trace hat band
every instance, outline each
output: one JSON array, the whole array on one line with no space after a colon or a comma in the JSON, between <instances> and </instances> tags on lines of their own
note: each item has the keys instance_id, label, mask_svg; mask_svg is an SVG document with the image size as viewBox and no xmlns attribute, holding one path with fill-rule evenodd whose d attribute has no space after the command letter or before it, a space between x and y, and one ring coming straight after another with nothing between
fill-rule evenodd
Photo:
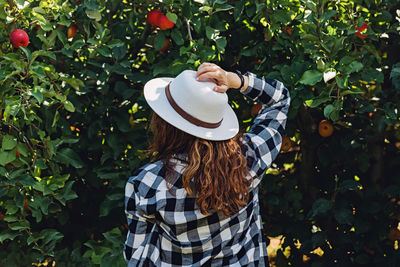
<instances>
[{"instance_id":1,"label":"hat band","mask_svg":"<svg viewBox=\"0 0 400 267\"><path fill-rule=\"evenodd\" d=\"M165 93L168 101L175 111L186 120L191 123L197 126L201 127L214 129L219 127L221 125L223 118L222 120L216 123L210 123L202 121L192 116L179 107L172 97L170 92L169 83L165 88Z\"/></svg>"}]
</instances>

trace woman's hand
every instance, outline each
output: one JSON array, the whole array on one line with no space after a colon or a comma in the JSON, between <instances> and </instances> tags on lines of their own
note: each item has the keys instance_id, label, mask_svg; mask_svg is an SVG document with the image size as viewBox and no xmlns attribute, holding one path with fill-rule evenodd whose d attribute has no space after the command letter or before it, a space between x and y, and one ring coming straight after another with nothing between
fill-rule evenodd
<instances>
[{"instance_id":1,"label":"woman's hand","mask_svg":"<svg viewBox=\"0 0 400 267\"><path fill-rule=\"evenodd\" d=\"M211 79L215 80L217 85L214 87L214 91L224 93L230 88L238 88L241 84L240 78L236 74L232 72L228 72L224 70L216 64L206 62L201 64L198 68L197 73L197 80L200 81L207 79ZM248 80L246 76L244 76L245 80L244 87L243 85L242 91L246 89L248 84Z\"/></svg>"}]
</instances>

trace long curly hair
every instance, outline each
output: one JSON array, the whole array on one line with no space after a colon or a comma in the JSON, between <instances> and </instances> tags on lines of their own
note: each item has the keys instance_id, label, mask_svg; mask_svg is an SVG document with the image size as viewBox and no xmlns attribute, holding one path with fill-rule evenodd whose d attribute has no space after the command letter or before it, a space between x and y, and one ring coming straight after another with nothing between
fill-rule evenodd
<instances>
[{"instance_id":1,"label":"long curly hair","mask_svg":"<svg viewBox=\"0 0 400 267\"><path fill-rule=\"evenodd\" d=\"M154 160L161 160L166 168L166 180L169 186L171 186L174 164L171 160L175 155L186 155L186 161L187 165L184 169L182 176L182 183L188 194L196 197L196 203L202 214L209 215L214 211L221 212L226 216L232 215L247 204L249 196L249 187L252 181L250 177L246 159L239 144L239 135L231 139L223 141L211 141L195 137L180 130L166 122L155 113L153 113L151 121L151 129L154 135L153 140L149 147L148 154L152 156Z\"/></svg>"}]
</instances>

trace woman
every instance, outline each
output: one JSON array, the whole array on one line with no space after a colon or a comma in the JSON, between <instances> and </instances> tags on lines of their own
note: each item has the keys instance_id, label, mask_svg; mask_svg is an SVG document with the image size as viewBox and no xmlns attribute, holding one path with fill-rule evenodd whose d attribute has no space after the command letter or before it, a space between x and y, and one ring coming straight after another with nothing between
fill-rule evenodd
<instances>
[{"instance_id":1,"label":"woman","mask_svg":"<svg viewBox=\"0 0 400 267\"><path fill-rule=\"evenodd\" d=\"M127 182L125 194L125 207L129 228L124 248L124 256L129 266L268 266L266 245L263 239L261 218L259 210L258 186L263 175L279 152L290 101L289 92L280 81L259 78L250 72L245 75L226 71L214 64L204 62L196 71L184 71L175 78L157 78L146 83L144 90L146 100L154 112L151 125L155 137L149 151L157 160L140 168ZM226 91L230 88L236 88L246 96L263 104L249 131L242 135L238 135L238 121L235 114L229 105Z\"/></svg>"}]
</instances>

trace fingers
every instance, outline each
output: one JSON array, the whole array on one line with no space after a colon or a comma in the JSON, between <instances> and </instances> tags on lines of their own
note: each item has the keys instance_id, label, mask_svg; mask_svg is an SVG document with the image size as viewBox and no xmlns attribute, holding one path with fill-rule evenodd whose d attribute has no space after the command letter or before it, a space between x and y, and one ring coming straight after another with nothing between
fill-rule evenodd
<instances>
[{"instance_id":1,"label":"fingers","mask_svg":"<svg viewBox=\"0 0 400 267\"><path fill-rule=\"evenodd\" d=\"M219 85L221 86L216 86L212 89L215 91L220 93L224 93L228 90L228 86L224 85Z\"/></svg>"},{"instance_id":2,"label":"fingers","mask_svg":"<svg viewBox=\"0 0 400 267\"><path fill-rule=\"evenodd\" d=\"M216 72L221 69L220 68L220 67L216 65L203 65L203 64L198 68L197 73L197 77L198 77L203 74L209 72Z\"/></svg>"},{"instance_id":3,"label":"fingers","mask_svg":"<svg viewBox=\"0 0 400 267\"><path fill-rule=\"evenodd\" d=\"M228 90L228 86L226 84L226 74L224 70L216 64L206 62L201 64L198 68L196 75L196 80L201 81L201 80L210 79L214 79L216 82L217 86L216 86L212 89L217 92L224 93Z\"/></svg>"},{"instance_id":4,"label":"fingers","mask_svg":"<svg viewBox=\"0 0 400 267\"><path fill-rule=\"evenodd\" d=\"M198 75L196 79L199 81L204 80L208 78L211 79L216 79L219 83L221 79L222 78L220 73L216 72L205 72L202 74Z\"/></svg>"},{"instance_id":5,"label":"fingers","mask_svg":"<svg viewBox=\"0 0 400 267\"><path fill-rule=\"evenodd\" d=\"M209 78L218 80L218 82L224 82L225 78L224 71L219 66L212 64L208 65L201 65L201 67L199 67L197 73L196 72L197 79L198 81L203 80Z\"/></svg>"}]
</instances>

